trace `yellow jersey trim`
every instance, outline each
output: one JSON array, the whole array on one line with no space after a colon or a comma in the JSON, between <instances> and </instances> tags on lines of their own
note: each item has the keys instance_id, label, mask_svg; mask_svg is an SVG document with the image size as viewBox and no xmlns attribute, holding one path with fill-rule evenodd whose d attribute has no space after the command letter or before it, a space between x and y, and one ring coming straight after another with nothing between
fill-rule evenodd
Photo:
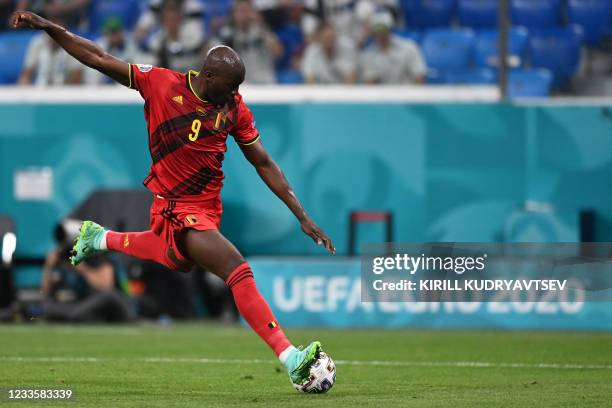
<instances>
[{"instance_id":1,"label":"yellow jersey trim","mask_svg":"<svg viewBox=\"0 0 612 408\"><path fill-rule=\"evenodd\" d=\"M260 135L258 135L254 140L247 143L239 143L243 146L249 146L254 144L260 140Z\"/></svg>"},{"instance_id":2,"label":"yellow jersey trim","mask_svg":"<svg viewBox=\"0 0 612 408\"><path fill-rule=\"evenodd\" d=\"M128 70L129 88L132 89L132 64L130 63L128 63Z\"/></svg>"},{"instance_id":3,"label":"yellow jersey trim","mask_svg":"<svg viewBox=\"0 0 612 408\"><path fill-rule=\"evenodd\" d=\"M189 87L192 93L201 101L205 103L207 102L207 101L201 98L195 91L193 87L191 82L191 78L192 74L198 75L200 73L196 72L198 71L190 70L187 75L188 77L188 81Z\"/></svg>"}]
</instances>

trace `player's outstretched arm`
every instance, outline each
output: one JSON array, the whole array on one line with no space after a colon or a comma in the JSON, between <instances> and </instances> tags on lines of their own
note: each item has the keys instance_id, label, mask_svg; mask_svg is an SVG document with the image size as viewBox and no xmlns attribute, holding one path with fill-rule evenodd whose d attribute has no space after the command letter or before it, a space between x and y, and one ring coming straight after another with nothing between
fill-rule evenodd
<instances>
[{"instance_id":1,"label":"player's outstretched arm","mask_svg":"<svg viewBox=\"0 0 612 408\"><path fill-rule=\"evenodd\" d=\"M31 28L45 31L48 35L71 55L85 65L99 71L126 86L130 86L129 69L129 64L107 53L93 42L78 36L70 32L64 28L31 12L25 11L16 11L11 18L13 28Z\"/></svg>"},{"instance_id":2,"label":"player's outstretched arm","mask_svg":"<svg viewBox=\"0 0 612 408\"><path fill-rule=\"evenodd\" d=\"M334 254L336 250L331 240L310 218L305 211L281 170L274 160L270 157L260 141L250 145L239 145L243 153L247 159L255 168L259 175L270 189L284 202L297 218L300 222L302 231L313 239L318 245L324 245L328 252Z\"/></svg>"}]
</instances>

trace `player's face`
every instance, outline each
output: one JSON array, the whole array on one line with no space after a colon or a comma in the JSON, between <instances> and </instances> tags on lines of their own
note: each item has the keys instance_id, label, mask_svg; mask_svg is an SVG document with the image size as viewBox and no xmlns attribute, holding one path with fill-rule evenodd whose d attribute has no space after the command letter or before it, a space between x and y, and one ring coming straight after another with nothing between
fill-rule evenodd
<instances>
[{"instance_id":1,"label":"player's face","mask_svg":"<svg viewBox=\"0 0 612 408\"><path fill-rule=\"evenodd\" d=\"M238 91L239 83L235 79L218 76L209 79L207 86L207 98L216 105L225 105Z\"/></svg>"}]
</instances>

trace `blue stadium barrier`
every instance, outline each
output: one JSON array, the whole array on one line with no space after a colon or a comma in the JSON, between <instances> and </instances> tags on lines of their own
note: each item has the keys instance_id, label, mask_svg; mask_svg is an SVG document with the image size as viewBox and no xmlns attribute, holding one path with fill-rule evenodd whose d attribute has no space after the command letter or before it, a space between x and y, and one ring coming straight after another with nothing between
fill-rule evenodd
<instances>
[{"instance_id":1,"label":"blue stadium barrier","mask_svg":"<svg viewBox=\"0 0 612 408\"><path fill-rule=\"evenodd\" d=\"M516 25L524 26L530 28L537 28L554 27L560 25L562 7L561 0L511 0L510 8L512 23Z\"/></svg>"},{"instance_id":2,"label":"blue stadium barrier","mask_svg":"<svg viewBox=\"0 0 612 408\"><path fill-rule=\"evenodd\" d=\"M475 43L474 61L477 66L486 67L496 67L499 62L499 33L497 29L490 29L481 31L477 33ZM528 41L528 33L526 29L521 27L513 27L508 34L508 64L515 68L522 65Z\"/></svg>"},{"instance_id":3,"label":"blue stadium barrier","mask_svg":"<svg viewBox=\"0 0 612 408\"><path fill-rule=\"evenodd\" d=\"M449 29L432 29L425 34L422 44L422 49L428 68L439 71L460 70L464 70L468 68L472 60L474 45L474 34L472 30L468 29L453 30Z\"/></svg>"},{"instance_id":4,"label":"blue stadium barrier","mask_svg":"<svg viewBox=\"0 0 612 408\"><path fill-rule=\"evenodd\" d=\"M497 80L497 75L496 70L486 67L479 67L462 71L450 71L445 74L443 79L444 83L452 84L475 85L486 85L495 84Z\"/></svg>"},{"instance_id":5,"label":"blue stadium barrier","mask_svg":"<svg viewBox=\"0 0 612 408\"><path fill-rule=\"evenodd\" d=\"M460 25L476 29L481 28L489 28L497 26L498 14L498 0L458 0L458 14Z\"/></svg>"},{"instance_id":6,"label":"blue stadium barrier","mask_svg":"<svg viewBox=\"0 0 612 408\"><path fill-rule=\"evenodd\" d=\"M33 37L41 33L34 31L12 31L10 32L4 32L0 33L0 61L3 61L0 65L0 84L12 84L16 82L22 69L23 63L28 46Z\"/></svg>"},{"instance_id":7,"label":"blue stadium barrier","mask_svg":"<svg viewBox=\"0 0 612 408\"><path fill-rule=\"evenodd\" d=\"M549 96L553 78L551 73L545 69L538 69L534 70L514 70L510 72L508 84L508 95L510 98L533 97L545 97Z\"/></svg>"},{"instance_id":8,"label":"blue stadium barrier","mask_svg":"<svg viewBox=\"0 0 612 408\"><path fill-rule=\"evenodd\" d=\"M106 20L111 17L116 17L120 18L127 29L130 30L134 27L140 15L140 8L138 0L94 0L90 6L89 13L90 27L90 31L99 33L101 31Z\"/></svg>"},{"instance_id":9,"label":"blue stadium barrier","mask_svg":"<svg viewBox=\"0 0 612 408\"><path fill-rule=\"evenodd\" d=\"M394 34L402 38L410 40L418 44L420 44L422 40L423 36L422 32L418 30L406 29L399 29L397 28L393 30Z\"/></svg>"},{"instance_id":10,"label":"blue stadium barrier","mask_svg":"<svg viewBox=\"0 0 612 408\"><path fill-rule=\"evenodd\" d=\"M580 55L582 36L581 28L577 26L571 26L566 28L555 28L535 30L531 32L528 47L529 62L532 67L539 68L545 68L551 71L553 75L553 85L560 85L569 80L571 76L575 74L580 62Z\"/></svg>"},{"instance_id":11,"label":"blue stadium barrier","mask_svg":"<svg viewBox=\"0 0 612 408\"><path fill-rule=\"evenodd\" d=\"M568 7L567 12L569 23L579 25L583 30L584 37L583 39L584 43L590 46L594 46L598 45L606 34L609 34L612 27L612 0L568 0Z\"/></svg>"},{"instance_id":12,"label":"blue stadium barrier","mask_svg":"<svg viewBox=\"0 0 612 408\"><path fill-rule=\"evenodd\" d=\"M334 259L317 257L295 258L250 257L249 262L257 281L258 288L266 299L278 320L284 322L285 327L365 327L404 328L408 327L449 328L480 328L548 330L612 330L612 313L611 302L574 302L570 303L554 297L540 302L520 302L505 300L498 302L420 302L415 299L405 302L392 301L386 302L361 302L361 276L362 266L360 260L355 258ZM538 306L546 303L547 310Z\"/></svg>"},{"instance_id":13,"label":"blue stadium barrier","mask_svg":"<svg viewBox=\"0 0 612 408\"><path fill-rule=\"evenodd\" d=\"M417 28L441 27L450 25L455 9L455 0L401 0L401 7L405 20L410 27Z\"/></svg>"},{"instance_id":14,"label":"blue stadium barrier","mask_svg":"<svg viewBox=\"0 0 612 408\"><path fill-rule=\"evenodd\" d=\"M277 80L279 84L304 84L304 79L301 73L297 71L288 69L287 70L279 71L277 74Z\"/></svg>"}]
</instances>

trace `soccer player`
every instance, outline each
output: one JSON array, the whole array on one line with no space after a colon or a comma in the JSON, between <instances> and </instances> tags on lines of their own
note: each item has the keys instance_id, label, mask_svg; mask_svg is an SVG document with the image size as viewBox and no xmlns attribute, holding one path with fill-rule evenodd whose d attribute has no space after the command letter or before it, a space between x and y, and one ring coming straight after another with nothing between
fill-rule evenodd
<instances>
[{"instance_id":1,"label":"soccer player","mask_svg":"<svg viewBox=\"0 0 612 408\"><path fill-rule=\"evenodd\" d=\"M85 221L82 225L70 260L75 266L92 254L104 250L118 251L143 259L155 261L172 269L187 271L194 263L214 273L223 279L232 291L238 310L254 331L267 343L287 369L292 381L300 385L308 377L309 369L321 347L317 340L300 351L290 343L256 286L250 266L239 252L218 230L222 210L220 195L223 182L222 164L228 133L233 136L247 159L270 189L286 204L300 222L302 231L333 254L335 249L330 239L308 216L279 168L263 147L251 112L237 91L245 76L245 68L239 56L230 47L218 46L209 51L199 72L191 71L185 74L147 65L130 64L110 55L93 43L31 12L17 11L12 20L14 28L25 27L43 30L72 56L82 63L139 92L145 101L144 108L148 129L152 166L143 184L155 195L151 210L151 222L149 231L121 233L106 230L92 221Z\"/></svg>"}]
</instances>

